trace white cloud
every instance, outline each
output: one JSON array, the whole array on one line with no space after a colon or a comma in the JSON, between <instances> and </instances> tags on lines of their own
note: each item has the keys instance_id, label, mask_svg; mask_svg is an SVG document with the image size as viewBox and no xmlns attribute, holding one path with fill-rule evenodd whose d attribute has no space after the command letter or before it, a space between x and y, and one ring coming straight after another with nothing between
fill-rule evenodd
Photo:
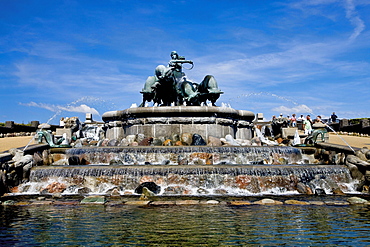
<instances>
[{"instance_id":1,"label":"white cloud","mask_svg":"<svg viewBox=\"0 0 370 247\"><path fill-rule=\"evenodd\" d=\"M48 110L53 112L57 112L58 110L58 108L54 105L47 104L41 103L31 102L29 103L20 103L20 105L35 107L36 107Z\"/></svg>"},{"instance_id":2,"label":"white cloud","mask_svg":"<svg viewBox=\"0 0 370 247\"><path fill-rule=\"evenodd\" d=\"M69 105L67 106L53 105L41 103L29 102L31 103L19 103L22 105L27 106L36 107L48 110L54 112L60 112L62 111L80 113L92 113L92 114L100 116L99 112L94 108L90 107L85 104L77 105Z\"/></svg>"},{"instance_id":3,"label":"white cloud","mask_svg":"<svg viewBox=\"0 0 370 247\"><path fill-rule=\"evenodd\" d=\"M295 113L306 114L310 114L314 115L314 114L311 108L306 105L302 104L304 105L299 105L292 107L281 106L273 108L272 111L279 112L285 115L289 115Z\"/></svg>"},{"instance_id":4,"label":"white cloud","mask_svg":"<svg viewBox=\"0 0 370 247\"><path fill-rule=\"evenodd\" d=\"M355 8L356 8L355 4L354 4L353 0L346 0L345 3L346 16L354 27L355 27L349 39L351 41L355 40L361 33L365 28L365 25L363 21L358 15Z\"/></svg>"},{"instance_id":5,"label":"white cloud","mask_svg":"<svg viewBox=\"0 0 370 247\"><path fill-rule=\"evenodd\" d=\"M309 1L307 0L297 2L293 2L290 7L302 10L303 13L310 15L317 15L324 16L334 21L336 18L332 15L327 13L327 9L319 9L323 6L330 5L334 6L338 3L343 3L344 8L346 17L354 27L353 31L349 38L349 41L353 41L365 30L365 26L364 22L360 17L356 9L356 5L354 0L313 0Z\"/></svg>"},{"instance_id":6,"label":"white cloud","mask_svg":"<svg viewBox=\"0 0 370 247\"><path fill-rule=\"evenodd\" d=\"M78 106L69 106L65 107L59 106L59 109L64 111L80 113L91 113L95 115L100 115L98 111L94 108L92 108L84 104L82 104Z\"/></svg>"}]
</instances>

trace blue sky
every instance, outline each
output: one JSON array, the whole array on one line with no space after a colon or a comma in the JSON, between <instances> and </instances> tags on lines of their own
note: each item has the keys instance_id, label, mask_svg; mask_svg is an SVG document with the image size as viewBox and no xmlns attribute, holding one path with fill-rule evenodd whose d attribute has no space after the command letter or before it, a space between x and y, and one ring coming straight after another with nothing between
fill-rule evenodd
<instances>
[{"instance_id":1,"label":"blue sky","mask_svg":"<svg viewBox=\"0 0 370 247\"><path fill-rule=\"evenodd\" d=\"M142 101L140 92L147 77L154 74L155 67L160 64L166 65L170 58L170 52L174 50L194 62L194 69L184 71L190 80L200 83L205 75L210 74L216 78L219 87L224 93L216 103L220 106L223 102L236 109L262 113L268 120L273 115L310 114L328 117L334 110L340 118L370 117L370 31L370 0L362 0L232 1L128 1L110 0L100 1L0 0L0 123L11 120L20 123L27 123L33 120L45 122L52 118L51 123L58 123L61 117L77 116L84 120L86 112L93 113L94 120L101 120L101 115L107 111L125 109Z\"/></svg>"}]
</instances>

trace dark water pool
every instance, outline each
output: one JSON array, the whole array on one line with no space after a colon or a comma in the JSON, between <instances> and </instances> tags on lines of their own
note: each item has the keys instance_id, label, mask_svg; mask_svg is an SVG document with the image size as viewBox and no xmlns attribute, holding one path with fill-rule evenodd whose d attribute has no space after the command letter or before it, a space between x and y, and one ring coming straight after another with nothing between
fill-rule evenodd
<instances>
[{"instance_id":1,"label":"dark water pool","mask_svg":"<svg viewBox=\"0 0 370 247\"><path fill-rule=\"evenodd\" d=\"M287 205L275 206L247 206L241 207L197 205L191 206L149 207L127 206L89 206L83 205L65 206L4 206L0 207L0 246L7 246L244 246L253 245L274 246L278 245L295 246L370 246L370 207L366 206L291 206Z\"/></svg>"}]
</instances>

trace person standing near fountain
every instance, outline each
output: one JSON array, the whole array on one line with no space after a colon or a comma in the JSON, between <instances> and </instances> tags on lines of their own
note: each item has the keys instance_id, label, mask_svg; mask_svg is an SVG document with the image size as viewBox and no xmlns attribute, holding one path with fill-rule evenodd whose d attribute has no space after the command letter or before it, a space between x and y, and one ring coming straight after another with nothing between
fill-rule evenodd
<instances>
[{"instance_id":1,"label":"person standing near fountain","mask_svg":"<svg viewBox=\"0 0 370 247\"><path fill-rule=\"evenodd\" d=\"M321 117L319 114L314 121L314 123L321 123L322 121Z\"/></svg>"},{"instance_id":2,"label":"person standing near fountain","mask_svg":"<svg viewBox=\"0 0 370 247\"><path fill-rule=\"evenodd\" d=\"M310 116L311 115L307 115L305 120L303 122L303 127L305 135L308 135L312 133L312 124Z\"/></svg>"},{"instance_id":3,"label":"person standing near fountain","mask_svg":"<svg viewBox=\"0 0 370 247\"><path fill-rule=\"evenodd\" d=\"M296 127L297 125L297 123L296 114L292 114L292 118L291 116L290 121L292 127Z\"/></svg>"},{"instance_id":4,"label":"person standing near fountain","mask_svg":"<svg viewBox=\"0 0 370 247\"><path fill-rule=\"evenodd\" d=\"M336 112L333 112L330 118L332 123L335 123L338 117L337 116L335 113Z\"/></svg>"}]
</instances>

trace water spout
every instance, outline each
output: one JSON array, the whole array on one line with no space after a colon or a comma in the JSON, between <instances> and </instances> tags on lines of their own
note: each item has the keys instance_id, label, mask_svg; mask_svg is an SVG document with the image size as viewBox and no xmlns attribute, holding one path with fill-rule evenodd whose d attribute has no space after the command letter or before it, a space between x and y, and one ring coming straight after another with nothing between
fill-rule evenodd
<instances>
[{"instance_id":1,"label":"water spout","mask_svg":"<svg viewBox=\"0 0 370 247\"><path fill-rule=\"evenodd\" d=\"M41 131L43 130L45 126L46 126L57 116L63 111L61 110L59 110L50 118L49 119L45 124L42 124L42 126L40 130ZM38 133L36 133L24 148L22 151L22 152L26 152L24 151L28 148L32 141L36 140L35 139L38 135Z\"/></svg>"},{"instance_id":2,"label":"water spout","mask_svg":"<svg viewBox=\"0 0 370 247\"><path fill-rule=\"evenodd\" d=\"M293 146L301 144L300 136L299 135L298 130L296 130L293 141Z\"/></svg>"},{"instance_id":3,"label":"water spout","mask_svg":"<svg viewBox=\"0 0 370 247\"><path fill-rule=\"evenodd\" d=\"M349 145L347 141L343 138L329 125L321 120L322 124L323 123L332 131L348 146L353 152L354 154L355 152L355 150Z\"/></svg>"},{"instance_id":4,"label":"water spout","mask_svg":"<svg viewBox=\"0 0 370 247\"><path fill-rule=\"evenodd\" d=\"M257 136L261 141L263 143L270 145L277 145L279 144L275 141L271 141L266 138L257 127L255 127L255 131Z\"/></svg>"}]
</instances>

